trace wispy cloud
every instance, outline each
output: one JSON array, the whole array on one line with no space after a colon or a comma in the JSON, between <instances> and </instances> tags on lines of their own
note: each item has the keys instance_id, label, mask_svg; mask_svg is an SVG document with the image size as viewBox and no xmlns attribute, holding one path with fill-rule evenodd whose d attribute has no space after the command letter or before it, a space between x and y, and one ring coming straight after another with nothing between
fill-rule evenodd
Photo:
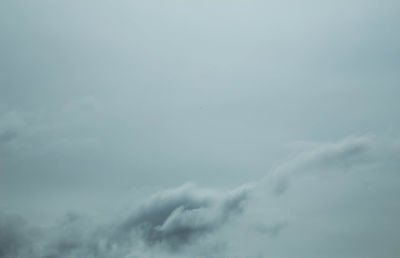
<instances>
[{"instance_id":1,"label":"wispy cloud","mask_svg":"<svg viewBox=\"0 0 400 258\"><path fill-rule=\"evenodd\" d=\"M277 195L283 194L288 188L291 179L300 176L310 174L319 175L323 175L329 172L341 172L348 171L353 168L358 166L362 166L371 162L368 158L374 146L374 137L369 135L358 137L348 137L337 142L318 143L314 143L312 148L305 151L301 151L292 158L283 162L268 174L267 180L269 185Z\"/></svg>"}]
</instances>

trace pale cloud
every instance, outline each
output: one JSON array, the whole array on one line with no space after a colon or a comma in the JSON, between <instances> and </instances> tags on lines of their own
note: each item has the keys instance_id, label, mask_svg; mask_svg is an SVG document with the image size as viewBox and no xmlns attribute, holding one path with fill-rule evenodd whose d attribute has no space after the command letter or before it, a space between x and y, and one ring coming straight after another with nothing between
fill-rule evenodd
<instances>
[{"instance_id":1,"label":"pale cloud","mask_svg":"<svg viewBox=\"0 0 400 258\"><path fill-rule=\"evenodd\" d=\"M377 141L374 136L367 135L358 137L348 137L337 142L325 143L320 143L316 142L307 144L307 150L298 152L294 157L283 162L270 172L266 179L269 185L277 195L283 194L287 189L292 178L308 175L317 175L322 176L333 173L342 173L351 170L360 166L365 166L371 164L372 152L376 147Z\"/></svg>"}]
</instances>

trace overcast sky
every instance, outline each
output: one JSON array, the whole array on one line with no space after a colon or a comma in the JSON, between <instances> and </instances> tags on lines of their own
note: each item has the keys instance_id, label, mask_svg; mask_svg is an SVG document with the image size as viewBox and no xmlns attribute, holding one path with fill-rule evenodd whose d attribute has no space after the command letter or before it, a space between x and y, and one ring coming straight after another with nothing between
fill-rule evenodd
<instances>
[{"instance_id":1,"label":"overcast sky","mask_svg":"<svg viewBox=\"0 0 400 258\"><path fill-rule=\"evenodd\" d=\"M2 0L0 4L0 258L89 258L182 257L371 258L400 256L400 2L396 0L276 1L240 0L108 0L60 1Z\"/></svg>"}]
</instances>

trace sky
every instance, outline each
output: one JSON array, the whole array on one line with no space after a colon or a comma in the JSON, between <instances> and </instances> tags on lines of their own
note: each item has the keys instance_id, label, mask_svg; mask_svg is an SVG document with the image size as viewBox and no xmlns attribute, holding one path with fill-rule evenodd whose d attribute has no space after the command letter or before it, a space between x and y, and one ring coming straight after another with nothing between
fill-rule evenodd
<instances>
[{"instance_id":1,"label":"sky","mask_svg":"<svg viewBox=\"0 0 400 258\"><path fill-rule=\"evenodd\" d=\"M131 258L136 257L323 258L400 257L400 100L400 2L393 0L280 1L242 0L82 0L60 1L2 0L0 8L0 258Z\"/></svg>"}]
</instances>

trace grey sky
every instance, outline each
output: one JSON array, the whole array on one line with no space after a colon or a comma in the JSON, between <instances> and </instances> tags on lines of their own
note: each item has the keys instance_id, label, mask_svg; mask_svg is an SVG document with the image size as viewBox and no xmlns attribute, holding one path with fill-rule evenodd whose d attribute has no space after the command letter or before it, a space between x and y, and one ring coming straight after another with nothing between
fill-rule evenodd
<instances>
[{"instance_id":1,"label":"grey sky","mask_svg":"<svg viewBox=\"0 0 400 258\"><path fill-rule=\"evenodd\" d=\"M39 257L56 253L62 257L117 257L224 257L399 257L400 233L398 196L400 192L399 164L400 158L400 33L400 2L392 0L286 1L169 0L165 1L56 1L2 0L0 7L0 258L14 256L4 243L12 243L23 258L31 252ZM112 231L130 217L138 216L154 192L167 193L189 182L195 185L188 195L212 191L215 201L190 208L177 201L163 216L147 230L135 224L126 236L127 245L114 241ZM61 227L59 221L72 212L84 229L76 232L88 246L96 246L97 250L72 244L67 252L61 248L69 238L69 226ZM241 212L224 213L224 198L242 186L253 185ZM178 252L172 252L160 231L172 222L181 234L174 241L183 245ZM43 236L34 241L19 237L34 228ZM141 232L159 237L159 243L151 246ZM17 216L26 222L26 228L16 226ZM104 242L122 244L111 248L100 246ZM187 225L189 219L200 223ZM54 230L42 229L51 224Z\"/></svg>"}]
</instances>

